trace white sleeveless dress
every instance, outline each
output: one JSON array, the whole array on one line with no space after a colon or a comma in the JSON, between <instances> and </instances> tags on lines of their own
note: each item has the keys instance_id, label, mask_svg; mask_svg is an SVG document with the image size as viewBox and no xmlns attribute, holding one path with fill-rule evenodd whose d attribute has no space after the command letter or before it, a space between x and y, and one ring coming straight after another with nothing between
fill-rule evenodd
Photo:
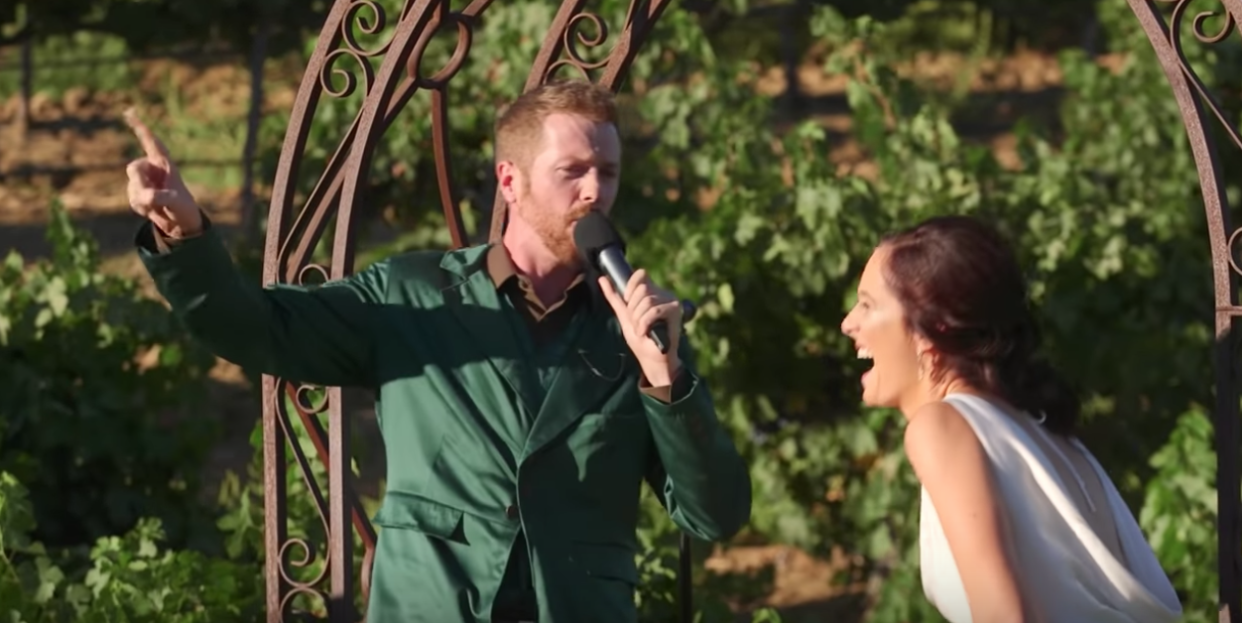
<instances>
[{"instance_id":1,"label":"white sleeveless dress","mask_svg":"<svg viewBox=\"0 0 1242 623\"><path fill-rule=\"evenodd\" d=\"M1028 619L1050 623L1164 623L1180 620L1182 612L1179 600L1139 526L1102 468L1077 440L1073 442L1087 456L1104 487L1107 500L1092 500L1094 506L1105 504L1112 509L1118 535L1128 566L1111 554L1067 496L1067 487L1079 487L1078 482L1063 482L1049 458L1024 429L1001 409L979 397L954 393L945 399L969 422L990 460L994 481L1011 526L1018 581L1026 601L1041 610L1038 617L1028 613ZM920 567L925 596L950 623L973 623L960 575L930 497L923 489L920 516ZM1037 427L1036 434L1049 434Z\"/></svg>"}]
</instances>

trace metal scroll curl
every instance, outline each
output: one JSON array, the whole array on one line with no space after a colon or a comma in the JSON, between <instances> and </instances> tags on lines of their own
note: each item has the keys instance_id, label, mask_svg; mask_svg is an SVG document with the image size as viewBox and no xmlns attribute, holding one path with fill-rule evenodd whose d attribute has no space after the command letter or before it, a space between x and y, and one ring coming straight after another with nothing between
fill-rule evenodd
<instances>
[{"instance_id":1,"label":"metal scroll curl","mask_svg":"<svg viewBox=\"0 0 1242 623\"><path fill-rule=\"evenodd\" d=\"M291 402L307 430L320 429L318 415L328 410L329 403L326 391L321 398L313 401L309 394L315 388L305 385L296 386L286 381L281 381L290 400L281 400L277 406L279 422L284 438L293 441L289 446L293 453L325 536L329 535L328 504L316 479L308 457L300 444L296 442L298 435L287 407ZM298 595L311 597L323 603L324 595L318 588L328 574L330 561L325 560L318 571L309 578L301 579L298 572L310 568L320 560L318 545L308 538L290 537L281 541L276 557L280 579L289 587L288 592L281 598L279 611L282 617L290 613L295 599Z\"/></svg>"},{"instance_id":2,"label":"metal scroll curl","mask_svg":"<svg viewBox=\"0 0 1242 623\"><path fill-rule=\"evenodd\" d=\"M1225 131L1235 146L1242 150L1242 137L1232 122L1226 119L1217 100L1190 65L1184 53L1182 36L1183 26L1189 7L1195 0L1154 0L1163 4L1172 6L1168 29L1168 41L1172 50L1177 54L1177 59L1183 73L1195 88L1199 96L1220 123L1220 128ZM1191 32L1199 42L1210 45L1220 43L1235 32L1242 8L1236 0L1211 0L1220 4L1223 10L1203 11L1196 14L1191 22ZM1206 33L1207 23L1213 18L1224 18L1217 33L1211 34Z\"/></svg>"},{"instance_id":3,"label":"metal scroll curl","mask_svg":"<svg viewBox=\"0 0 1242 623\"><path fill-rule=\"evenodd\" d=\"M563 34L562 45L566 58L556 61L547 70L547 77L554 76L561 67L572 67L578 70L584 79L592 80L592 71L602 68L609 63L611 53L596 61L588 61L579 47L590 49L602 47L608 37L607 25L597 14L584 12L575 15L570 19ZM583 23L589 24L594 34L590 36L583 31Z\"/></svg>"},{"instance_id":4,"label":"metal scroll curl","mask_svg":"<svg viewBox=\"0 0 1242 623\"><path fill-rule=\"evenodd\" d=\"M357 93L361 73L364 95L375 88L375 62L389 54L396 31L389 27L390 19L383 5L376 0L337 0L328 16L308 65L294 104L273 187L266 256L276 255L271 275L265 274L265 283L292 281L297 272L308 260L315 244L319 241L340 193L342 169L349 153L361 111L357 112L339 145L328 161L317 183L300 209L294 210L295 187L307 136L321 96L342 100ZM416 6L425 5L427 0L406 0L401 9L400 19L404 20ZM377 41L364 43L360 34Z\"/></svg>"},{"instance_id":5,"label":"metal scroll curl","mask_svg":"<svg viewBox=\"0 0 1242 623\"><path fill-rule=\"evenodd\" d=\"M325 93L336 98L344 98L353 94L357 87L357 78L354 72L347 69L336 67L337 60L343 57L350 58L357 69L363 73L367 92L374 86L374 72L368 59L383 54L388 49L389 41L384 41L376 48L368 49L359 42L357 31L371 36L383 30L387 20L383 7L373 0L355 0L346 10L340 25L341 37L346 46L332 51L326 56L319 74L319 81ZM332 86L332 77L340 77L344 82L343 86L336 88ZM371 19L367 19L364 11L371 13Z\"/></svg>"}]
</instances>

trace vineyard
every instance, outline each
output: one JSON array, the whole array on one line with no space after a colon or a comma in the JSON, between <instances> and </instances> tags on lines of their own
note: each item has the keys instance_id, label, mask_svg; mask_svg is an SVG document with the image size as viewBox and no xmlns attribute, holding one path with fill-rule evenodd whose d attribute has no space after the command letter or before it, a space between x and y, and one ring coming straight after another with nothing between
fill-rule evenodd
<instances>
[{"instance_id":1,"label":"vineyard","mask_svg":"<svg viewBox=\"0 0 1242 623\"><path fill-rule=\"evenodd\" d=\"M1129 7L1121 0L1045 3L1037 16L1004 0L679 1L671 5L645 44L622 91L626 160L617 212L634 263L702 309L688 330L721 416L750 466L755 500L751 523L730 544L696 546L695 604L703 621L941 621L922 597L917 561L918 486L901 452L901 414L859 405L859 363L839 328L863 263L881 233L936 214L975 213L997 221L1020 246L1050 356L1086 395L1084 439L1117 483L1181 596L1189 623L1217 620L1215 457L1212 444L1212 282L1204 212L1193 159L1167 82ZM22 4L0 34L0 249L10 254L0 268L0 614L29 623L88 620L263 621L262 460L258 376L204 353L167 314L132 252L137 221L126 206L124 165L138 153L120 112L137 105L173 152L199 201L225 230L241 268L258 281L268 196L296 91L328 3L234 0L209 7L186 0L43 0ZM519 90L558 3L545 0L497 0L476 28L470 59L449 86L455 182L471 237L485 239L492 198L490 129L496 107ZM435 185L428 98L415 97L388 130L371 169L356 268L396 251L449 245ZM643 621L675 621L676 529L649 495L640 526ZM372 513L383 490L384 451L366 393L346 391L364 506ZM1236 36L1214 45L1186 44L1189 59L1229 111L1237 110L1242 49ZM356 96L325 103L314 121L299 191L305 196L361 102ZM319 539L319 519L291 462L289 521ZM628 1L587 2L610 24L621 23ZM434 41L427 66L447 61L453 41ZM1227 170L1238 154L1222 153Z\"/></svg>"}]
</instances>

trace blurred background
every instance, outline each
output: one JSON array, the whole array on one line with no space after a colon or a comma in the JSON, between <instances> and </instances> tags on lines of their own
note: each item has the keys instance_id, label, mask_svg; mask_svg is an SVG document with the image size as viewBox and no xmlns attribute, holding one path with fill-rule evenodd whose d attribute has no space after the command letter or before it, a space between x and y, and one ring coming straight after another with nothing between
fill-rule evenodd
<instances>
[{"instance_id":1,"label":"blurred background","mask_svg":"<svg viewBox=\"0 0 1242 623\"><path fill-rule=\"evenodd\" d=\"M623 87L625 170L616 214L630 242L630 260L701 308L688 331L723 418L751 466L755 495L752 523L729 544L696 546L695 603L704 621L939 622L922 597L917 561L917 484L901 451L902 416L859 406L859 362L838 331L863 264L881 233L937 214L972 213L996 220L1019 247L1046 335L1047 355L1083 390L1087 415L1081 436L1112 475L1181 595L1189 622L1216 620L1216 502L1210 407L1213 395L1211 258L1197 175L1175 101L1147 40L1125 0L785 0L674 0L644 45ZM263 620L262 462L258 376L204 353L168 315L132 250L138 221L126 204L124 167L139 151L120 114L135 105L169 147L199 201L226 233L240 267L259 281L269 196L293 101L330 3L283 0L39 0L0 3L0 281L0 611L15 622L110 620L178 622ZM477 23L469 60L448 88L455 193L473 241L485 241L492 203L491 128L496 108L519 92L559 3L554 0L499 0ZM450 245L437 193L427 93L416 94L377 149L357 224L357 269L392 252ZM640 601L644 621L675 621L676 531L652 497L646 496ZM300 207L359 109L365 84L349 97L322 99L311 127L294 203ZM1187 58L1236 123L1242 77L1238 37L1203 46L1185 31ZM367 394L349 391L345 408L355 426L355 469L369 511L383 491L384 455ZM290 532L322 539L319 519L291 457ZM400 10L399 0L376 0L389 17L378 33L362 32L376 14L361 2L353 31L369 47L390 36ZM585 55L601 59L620 30L628 0L587 2L610 28L608 42ZM456 38L445 33L426 51L427 73L446 64ZM1223 170L1237 170L1238 153L1222 148ZM314 257L330 262L331 228ZM1203 30L1218 33L1226 23L1211 17ZM362 75L343 55L334 67Z\"/></svg>"}]
</instances>

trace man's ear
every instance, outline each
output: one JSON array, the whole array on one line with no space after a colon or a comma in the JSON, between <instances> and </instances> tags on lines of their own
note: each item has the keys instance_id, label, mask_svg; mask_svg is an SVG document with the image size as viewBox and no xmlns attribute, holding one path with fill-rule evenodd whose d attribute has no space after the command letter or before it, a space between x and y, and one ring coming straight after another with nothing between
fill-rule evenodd
<instances>
[{"instance_id":1,"label":"man's ear","mask_svg":"<svg viewBox=\"0 0 1242 623\"><path fill-rule=\"evenodd\" d=\"M518 189L520 189L522 172L513 161L505 160L496 163L496 171L498 186L506 203L511 205L517 202L518 196Z\"/></svg>"}]
</instances>

